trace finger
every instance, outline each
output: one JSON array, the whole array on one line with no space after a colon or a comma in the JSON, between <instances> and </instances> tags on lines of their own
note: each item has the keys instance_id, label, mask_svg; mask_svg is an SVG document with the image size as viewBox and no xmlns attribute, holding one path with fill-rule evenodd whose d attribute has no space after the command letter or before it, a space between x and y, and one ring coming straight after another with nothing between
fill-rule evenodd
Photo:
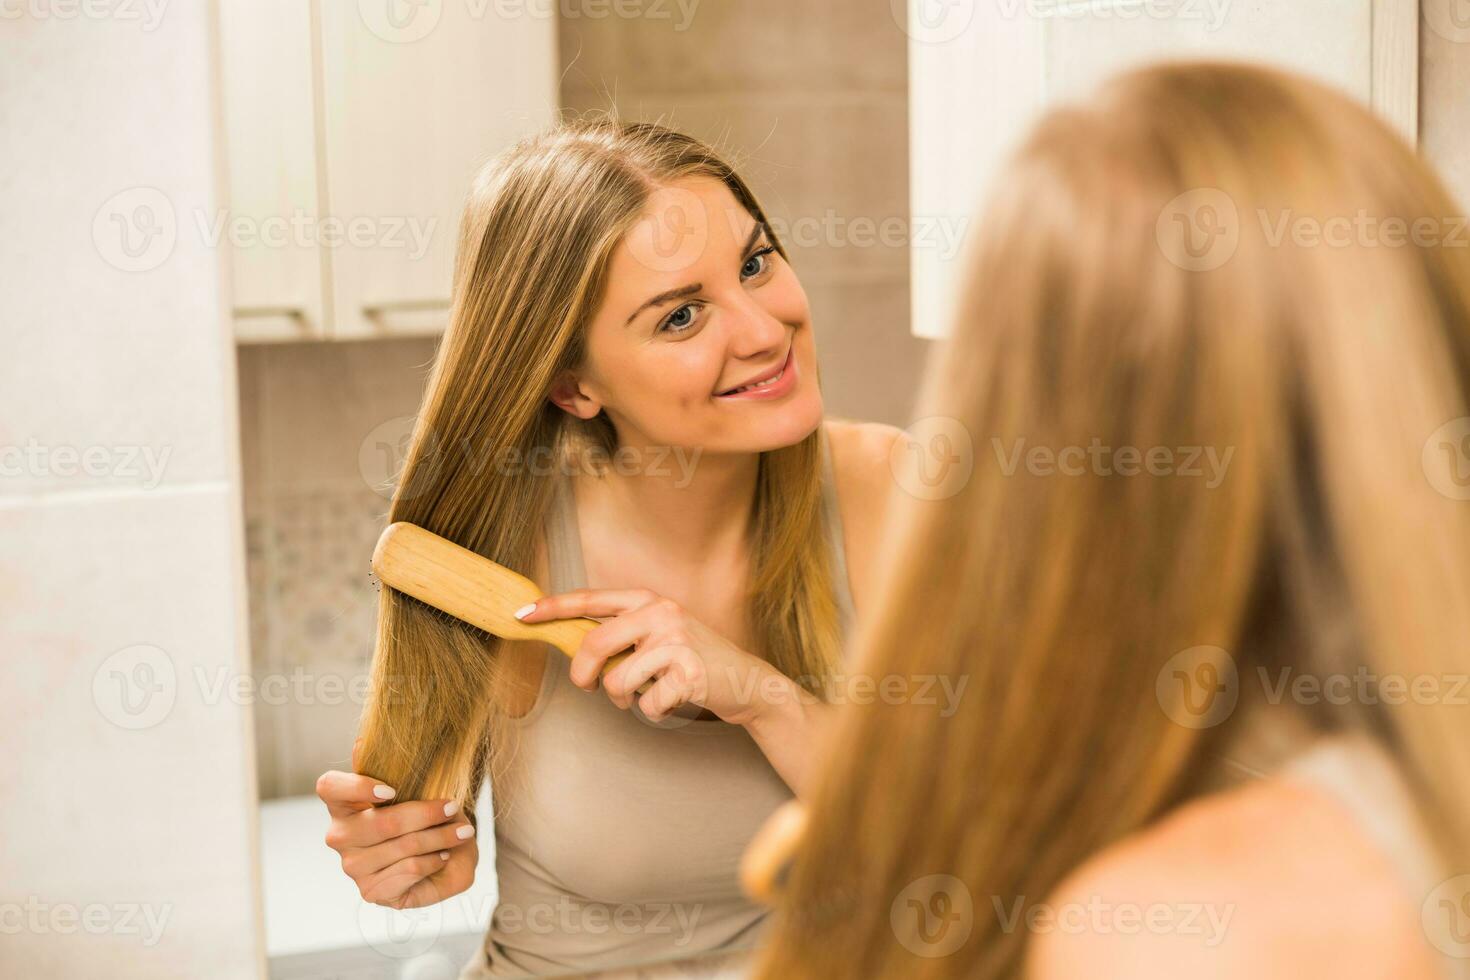
<instances>
[{"instance_id":1,"label":"finger","mask_svg":"<svg viewBox=\"0 0 1470 980\"><path fill-rule=\"evenodd\" d=\"M677 672L672 670L665 672L649 691L638 698L638 704L645 717L652 722L661 721L670 711L689 700L689 693L678 677Z\"/></svg>"},{"instance_id":2,"label":"finger","mask_svg":"<svg viewBox=\"0 0 1470 980\"><path fill-rule=\"evenodd\" d=\"M429 884L429 888L420 890L421 895L426 891L434 896L429 905L448 897L448 891L440 887L431 877L445 868L448 858L440 857L441 853L447 855L448 851L437 851L430 854L403 859L371 877L360 885L360 892L365 900L380 904L390 904L396 908L415 907L400 904L407 894L421 884Z\"/></svg>"},{"instance_id":3,"label":"finger","mask_svg":"<svg viewBox=\"0 0 1470 980\"><path fill-rule=\"evenodd\" d=\"M414 884L405 892L390 902L381 903L400 909L413 909L435 904L450 896L463 892L473 883L477 862L477 850L473 847L462 846L450 851L450 857L441 870Z\"/></svg>"},{"instance_id":4,"label":"finger","mask_svg":"<svg viewBox=\"0 0 1470 980\"><path fill-rule=\"evenodd\" d=\"M333 821L327 833L326 844L341 853L348 848L370 847L403 835L436 826L456 816L459 812L458 801L414 801L367 809Z\"/></svg>"},{"instance_id":5,"label":"finger","mask_svg":"<svg viewBox=\"0 0 1470 980\"><path fill-rule=\"evenodd\" d=\"M643 687L642 693L652 690L653 682L670 667L683 648L669 645L663 645L637 651L602 677L603 689L613 703L623 710L631 709L634 692Z\"/></svg>"},{"instance_id":6,"label":"finger","mask_svg":"<svg viewBox=\"0 0 1470 980\"><path fill-rule=\"evenodd\" d=\"M439 853L460 845L474 836L475 827L466 820L457 820L445 825L402 835L379 844L365 848L350 848L342 859L342 870L355 880L376 874L406 859Z\"/></svg>"},{"instance_id":7,"label":"finger","mask_svg":"<svg viewBox=\"0 0 1470 980\"><path fill-rule=\"evenodd\" d=\"M587 690L595 690L605 662L617 653L642 645L649 646L662 629L669 627L672 619L679 615L678 605L659 597L653 602L615 617L599 625L587 633L572 660L570 675L572 682Z\"/></svg>"},{"instance_id":8,"label":"finger","mask_svg":"<svg viewBox=\"0 0 1470 980\"><path fill-rule=\"evenodd\" d=\"M368 809L392 799L397 794L393 788L369 776L332 770L322 774L316 782L316 794L327 804L332 816L342 816Z\"/></svg>"},{"instance_id":9,"label":"finger","mask_svg":"<svg viewBox=\"0 0 1470 980\"><path fill-rule=\"evenodd\" d=\"M597 618L615 616L641 607L657 599L657 594L648 589L616 590L579 589L573 591L545 596L535 601L530 612L516 617L523 622L543 622L552 620L585 617Z\"/></svg>"}]
</instances>

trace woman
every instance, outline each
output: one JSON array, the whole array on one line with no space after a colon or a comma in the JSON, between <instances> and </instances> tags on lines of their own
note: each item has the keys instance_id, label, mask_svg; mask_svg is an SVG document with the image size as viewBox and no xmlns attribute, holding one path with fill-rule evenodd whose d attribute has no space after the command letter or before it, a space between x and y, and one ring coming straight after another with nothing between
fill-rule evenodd
<instances>
[{"instance_id":1,"label":"woman","mask_svg":"<svg viewBox=\"0 0 1470 980\"><path fill-rule=\"evenodd\" d=\"M590 122L559 127L506 152L478 175L462 224L450 325L440 348L388 520L413 522L530 576L550 595L520 614L528 623L577 616L603 617L572 662L544 644L499 641L384 588L371 687L352 773L327 772L317 786L333 817L327 837L366 900L400 909L434 904L469 887L477 859L472 808L485 773L493 780L500 901L476 975L564 973L750 945L765 911L741 896L734 873L741 849L764 817L806 783L813 735L853 607L862 607L888 480L889 427L824 422L809 308L800 285L751 190L707 145L657 126ZM637 651L600 681L602 663L631 645Z\"/></svg>"},{"instance_id":2,"label":"woman","mask_svg":"<svg viewBox=\"0 0 1470 980\"><path fill-rule=\"evenodd\" d=\"M1259 67L1185 64L1126 75L1090 103L1049 113L1000 179L973 249L953 339L933 359L921 413L955 418L975 439L975 472L961 491L896 513L902 547L879 582L854 669L873 674L926 671L970 680L958 711L943 718L929 706L845 706L829 731L832 749L805 803L807 826L783 886L759 977L1336 978L1464 976L1470 950L1470 712L1463 683L1470 623L1470 521L1456 464L1470 413L1470 261L1458 212L1431 171L1369 111L1320 85Z\"/></svg>"}]
</instances>

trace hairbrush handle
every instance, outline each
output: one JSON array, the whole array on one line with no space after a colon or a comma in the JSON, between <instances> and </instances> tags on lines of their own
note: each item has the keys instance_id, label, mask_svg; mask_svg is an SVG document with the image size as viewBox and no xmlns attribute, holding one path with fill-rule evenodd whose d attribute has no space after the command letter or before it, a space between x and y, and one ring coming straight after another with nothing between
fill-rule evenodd
<instances>
[{"instance_id":1,"label":"hairbrush handle","mask_svg":"<svg viewBox=\"0 0 1470 980\"><path fill-rule=\"evenodd\" d=\"M548 642L572 658L588 632L600 625L596 620L581 617L528 624L514 618L513 611L544 597L538 586L527 577L416 525L404 522L391 523L379 538L372 557L372 567L381 582L447 614L502 638ZM601 669L602 676L628 658L629 650L607 658ZM653 684L650 680L638 688L641 694Z\"/></svg>"}]
</instances>

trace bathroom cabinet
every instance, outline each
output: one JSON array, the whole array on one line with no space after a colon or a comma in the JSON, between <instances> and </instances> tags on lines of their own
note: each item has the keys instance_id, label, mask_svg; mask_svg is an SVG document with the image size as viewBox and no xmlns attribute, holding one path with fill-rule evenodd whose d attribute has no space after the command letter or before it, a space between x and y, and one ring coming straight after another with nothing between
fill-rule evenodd
<instances>
[{"instance_id":1,"label":"bathroom cabinet","mask_svg":"<svg viewBox=\"0 0 1470 980\"><path fill-rule=\"evenodd\" d=\"M445 327L458 222L472 176L482 161L555 118L557 95L555 19L543 5L482 3L410 3L388 0L224 0L220 4L221 78L228 194L228 213L197 216L202 233L231 253L231 294L238 341L331 340L433 334Z\"/></svg>"}]
</instances>

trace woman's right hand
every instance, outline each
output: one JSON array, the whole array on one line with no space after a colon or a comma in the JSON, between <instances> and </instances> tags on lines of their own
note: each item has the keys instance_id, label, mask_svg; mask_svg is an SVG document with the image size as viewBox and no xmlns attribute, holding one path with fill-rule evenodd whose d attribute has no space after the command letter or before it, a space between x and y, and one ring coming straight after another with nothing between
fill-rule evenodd
<instances>
[{"instance_id":1,"label":"woman's right hand","mask_svg":"<svg viewBox=\"0 0 1470 980\"><path fill-rule=\"evenodd\" d=\"M324 842L341 856L342 869L357 885L363 900L395 909L411 909L435 904L464 891L473 883L478 857L474 826L458 808L457 802L446 800L413 801L381 806L385 794L391 799L391 790L378 780L354 773L327 771L316 782L316 792L327 806L331 819Z\"/></svg>"}]
</instances>

